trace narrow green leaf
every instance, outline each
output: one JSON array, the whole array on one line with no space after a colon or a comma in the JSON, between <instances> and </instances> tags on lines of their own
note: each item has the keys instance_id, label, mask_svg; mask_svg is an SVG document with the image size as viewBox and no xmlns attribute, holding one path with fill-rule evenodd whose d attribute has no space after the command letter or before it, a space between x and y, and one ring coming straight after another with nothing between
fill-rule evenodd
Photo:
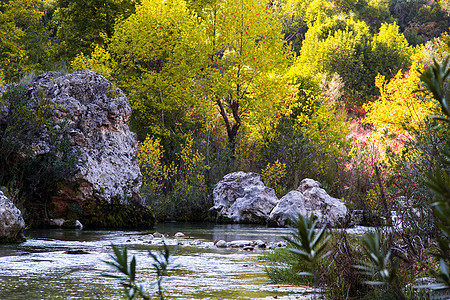
<instances>
[{"instance_id":1,"label":"narrow green leaf","mask_svg":"<svg viewBox=\"0 0 450 300\"><path fill-rule=\"evenodd\" d=\"M129 273L130 279L131 281L135 281L136 269L136 258L137 257L133 256L132 260L131 260Z\"/></svg>"}]
</instances>

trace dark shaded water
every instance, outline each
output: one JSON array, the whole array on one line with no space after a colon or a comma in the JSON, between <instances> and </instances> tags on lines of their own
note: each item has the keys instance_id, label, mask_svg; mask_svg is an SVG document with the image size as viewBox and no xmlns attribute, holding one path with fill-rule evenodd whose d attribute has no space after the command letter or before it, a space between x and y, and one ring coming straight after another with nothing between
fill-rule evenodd
<instances>
[{"instance_id":1,"label":"dark shaded water","mask_svg":"<svg viewBox=\"0 0 450 300\"><path fill-rule=\"evenodd\" d=\"M153 231L74 231L52 230L29 231L25 233L29 238L26 242L19 244L0 245L0 299L123 299L122 288L115 279L104 278L101 274L114 272L102 260L110 260L111 245L127 246L131 255L136 255L140 282L147 287L155 279L154 272L151 266L152 260L147 253L147 249L161 249L162 239L150 239L148 233L155 231L168 234L172 237L177 232L182 232L187 236L179 240L181 244L175 259L176 269L172 270L170 278L164 285L168 299L264 299L270 296L280 296L284 293L267 291L264 286L268 283L263 264L257 259L261 252L246 252L234 249L217 249L212 241L222 239L226 241L241 240L280 241L289 231L285 229L246 225L181 224L175 223L159 224ZM66 254L67 250L84 250L89 254ZM172 238L166 238L167 244L175 244L176 240Z\"/></svg>"}]
</instances>

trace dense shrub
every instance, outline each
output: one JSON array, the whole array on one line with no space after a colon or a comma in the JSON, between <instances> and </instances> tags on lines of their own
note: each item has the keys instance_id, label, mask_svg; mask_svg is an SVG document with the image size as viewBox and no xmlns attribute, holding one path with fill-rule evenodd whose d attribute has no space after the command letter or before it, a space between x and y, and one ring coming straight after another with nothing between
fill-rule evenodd
<instances>
[{"instance_id":1,"label":"dense shrub","mask_svg":"<svg viewBox=\"0 0 450 300\"><path fill-rule=\"evenodd\" d=\"M350 144L346 139L349 129L349 123L345 118L345 113L335 108L331 108L329 104L312 95L308 99L308 106L303 106L301 111L294 108L292 115L282 117L273 133L273 137L260 149L261 162L266 162L262 169L269 164L273 166L278 160L278 164L285 165L285 179L282 186L270 186L279 190L289 191L297 188L300 181L304 178L312 178L321 182L325 189L334 195L340 197L344 195L342 187L345 183L343 175L346 163L349 159Z\"/></svg>"},{"instance_id":2,"label":"dense shrub","mask_svg":"<svg viewBox=\"0 0 450 300\"><path fill-rule=\"evenodd\" d=\"M263 181L266 185L274 188L277 195L281 195L284 192L286 192L281 185L284 180L286 176L286 164L284 163L280 163L277 159L272 165L269 161L266 168L261 171L261 176L263 180Z\"/></svg>"},{"instance_id":3,"label":"dense shrub","mask_svg":"<svg viewBox=\"0 0 450 300\"><path fill-rule=\"evenodd\" d=\"M208 191L208 186L206 182L206 173L210 167L205 162L205 156L198 151L194 149L194 139L189 135L182 146L180 151L176 155L176 161L166 164L162 162L164 151L158 140L154 140L148 137L140 146L138 159L144 178L144 184L142 190L143 196L149 200L147 202L155 213L158 219L165 220L189 220L204 221L206 216L205 212L212 206Z\"/></svg>"},{"instance_id":4,"label":"dense shrub","mask_svg":"<svg viewBox=\"0 0 450 300\"><path fill-rule=\"evenodd\" d=\"M61 181L72 173L77 161L78 153L71 150L69 140L63 137L64 122L56 123L53 116L55 105L43 99L30 100L26 92L25 84L20 84L12 87L2 95L0 105L0 166L0 186L6 186L8 193L20 208L25 208L24 215L27 220L34 220L47 216L50 196L54 195L61 186ZM42 149L39 144L42 138L48 141L49 149Z\"/></svg>"}]
</instances>

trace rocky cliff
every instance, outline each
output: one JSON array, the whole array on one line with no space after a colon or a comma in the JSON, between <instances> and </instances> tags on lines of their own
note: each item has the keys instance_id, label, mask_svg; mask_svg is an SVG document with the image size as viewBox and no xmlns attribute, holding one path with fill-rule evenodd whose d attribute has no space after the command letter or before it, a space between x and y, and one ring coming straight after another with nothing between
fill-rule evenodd
<instances>
[{"instance_id":1,"label":"rocky cliff","mask_svg":"<svg viewBox=\"0 0 450 300\"><path fill-rule=\"evenodd\" d=\"M52 108L52 129L45 124L38 135L31 139L29 146L36 157L51 151L54 136L48 132L57 132L60 139L67 139L70 144L70 150L77 158L72 174L61 182L57 193L50 198L51 205L50 218L79 218L85 226L136 226L153 223L152 214L146 209L139 193L141 182L141 173L136 160L138 147L136 136L130 130L127 124L131 114L131 107L123 92L102 76L89 70L67 74L49 72L35 78L26 87L25 95L28 99L28 105L37 111L45 106ZM3 102L2 116L8 115L8 103ZM3 87L0 94L5 92Z\"/></svg>"}]
</instances>

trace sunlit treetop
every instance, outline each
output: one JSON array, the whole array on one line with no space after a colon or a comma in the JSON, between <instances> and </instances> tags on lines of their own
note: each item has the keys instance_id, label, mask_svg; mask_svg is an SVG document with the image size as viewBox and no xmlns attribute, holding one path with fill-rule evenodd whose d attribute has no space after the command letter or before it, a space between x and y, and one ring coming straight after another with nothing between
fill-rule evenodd
<instances>
[{"instance_id":1,"label":"sunlit treetop","mask_svg":"<svg viewBox=\"0 0 450 300\"><path fill-rule=\"evenodd\" d=\"M417 94L420 87L420 75L423 70L423 66L420 55L414 55L412 58L412 64L410 70L402 73L401 69L391 80L386 81L384 76L380 75L376 76L376 85L379 89L380 93L380 97L375 101L364 105L367 115L363 122L374 125L374 135L382 136L386 134L395 136L399 141L405 141L413 137L413 131L422 129L428 117L435 109L434 103L427 100Z\"/></svg>"}]
</instances>

